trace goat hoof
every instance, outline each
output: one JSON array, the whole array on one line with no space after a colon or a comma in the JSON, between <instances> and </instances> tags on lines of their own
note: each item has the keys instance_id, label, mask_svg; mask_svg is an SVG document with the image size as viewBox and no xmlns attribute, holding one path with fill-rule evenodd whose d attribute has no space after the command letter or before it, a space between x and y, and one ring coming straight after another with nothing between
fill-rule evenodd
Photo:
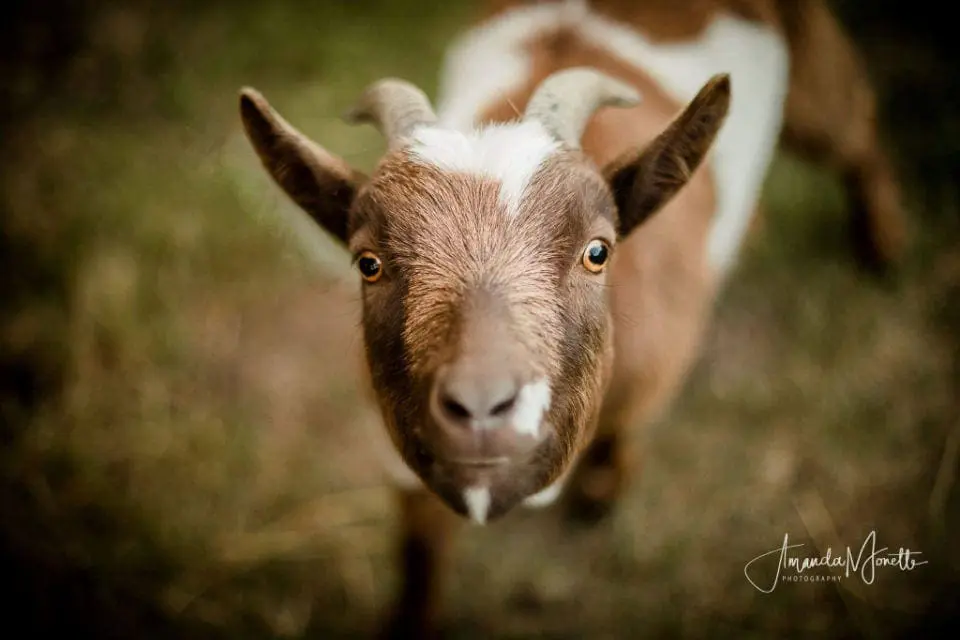
<instances>
[{"instance_id":1,"label":"goat hoof","mask_svg":"<svg viewBox=\"0 0 960 640\"><path fill-rule=\"evenodd\" d=\"M566 520L576 524L587 525L594 525L606 519L614 511L620 492L620 479L616 469L611 467L584 468L568 492L565 507Z\"/></svg>"},{"instance_id":2,"label":"goat hoof","mask_svg":"<svg viewBox=\"0 0 960 640\"><path fill-rule=\"evenodd\" d=\"M565 512L566 520L572 524L586 526L591 526L596 525L603 521L613 512L615 505L615 501L596 500L583 496L572 496L567 502Z\"/></svg>"}]
</instances>

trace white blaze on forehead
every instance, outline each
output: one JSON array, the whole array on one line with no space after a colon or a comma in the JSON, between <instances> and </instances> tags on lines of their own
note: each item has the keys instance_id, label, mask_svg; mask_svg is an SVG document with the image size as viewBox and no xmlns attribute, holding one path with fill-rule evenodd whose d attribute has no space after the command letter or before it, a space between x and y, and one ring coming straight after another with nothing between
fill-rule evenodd
<instances>
[{"instance_id":1,"label":"white blaze on forehead","mask_svg":"<svg viewBox=\"0 0 960 640\"><path fill-rule=\"evenodd\" d=\"M468 133L460 131L429 126L420 127L414 131L408 153L416 160L450 172L474 174L495 180L500 183L500 199L509 216L514 216L519 210L525 189L534 175L561 146L538 121L489 125Z\"/></svg>"},{"instance_id":2,"label":"white blaze on forehead","mask_svg":"<svg viewBox=\"0 0 960 640\"><path fill-rule=\"evenodd\" d=\"M480 524L484 524L486 520L491 500L489 488L479 486L466 489L463 495L466 506L471 519Z\"/></svg>"},{"instance_id":3,"label":"white blaze on forehead","mask_svg":"<svg viewBox=\"0 0 960 640\"><path fill-rule=\"evenodd\" d=\"M551 394L549 381L546 377L535 382L526 384L520 389L513 418L513 427L520 434L538 437L541 423L544 413L550 408Z\"/></svg>"}]
</instances>

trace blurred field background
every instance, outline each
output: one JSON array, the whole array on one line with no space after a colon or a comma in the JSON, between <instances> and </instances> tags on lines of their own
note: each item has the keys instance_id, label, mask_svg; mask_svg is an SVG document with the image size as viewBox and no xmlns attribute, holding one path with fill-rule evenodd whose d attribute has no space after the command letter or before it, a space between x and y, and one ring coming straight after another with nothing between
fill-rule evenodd
<instances>
[{"instance_id":1,"label":"blurred field background","mask_svg":"<svg viewBox=\"0 0 960 640\"><path fill-rule=\"evenodd\" d=\"M253 84L299 128L362 169L370 170L384 145L372 127L347 127L338 117L368 82L386 75L405 76L433 95L441 51L477 10L471 2L429 4L380 0L309 2L81 2L15 2L1 26L2 176L0 362L0 554L5 628L119 638L197 638L352 637L370 633L396 582L390 552L394 507L365 445L373 415L359 392L356 284L345 253L330 242L327 260L311 262L277 220L295 210L265 176L243 137L237 113L238 87ZM943 11L933 2L837 0L833 4L863 50L881 96L882 126L903 178L914 244L898 274L874 278L855 267L846 234L844 200L837 177L786 155L779 157L765 189L765 213L722 300L701 361L674 410L644 435L644 472L612 519L593 530L572 529L552 511L513 514L494 528L470 528L459 542L448 591L446 625L453 638L802 637L901 637L955 622L960 598L960 396L960 72ZM770 595L758 593L742 575L746 561L779 545L785 532L813 554L827 544L858 546L875 528L880 544L922 551L928 564L911 573L884 571L873 585L782 584Z\"/></svg>"}]
</instances>

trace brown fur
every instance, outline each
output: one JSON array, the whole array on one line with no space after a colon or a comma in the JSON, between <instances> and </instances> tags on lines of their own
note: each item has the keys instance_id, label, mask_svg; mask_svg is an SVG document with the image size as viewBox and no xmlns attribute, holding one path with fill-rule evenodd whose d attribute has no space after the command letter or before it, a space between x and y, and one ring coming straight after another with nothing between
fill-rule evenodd
<instances>
[{"instance_id":1,"label":"brown fur","mask_svg":"<svg viewBox=\"0 0 960 640\"><path fill-rule=\"evenodd\" d=\"M597 173L583 168L578 154L556 160L533 181L527 206L508 225L498 197L498 184L478 178L453 174L410 162L402 152L386 159L355 201L351 250L355 254L368 249L384 257L384 275L374 284L364 286L364 329L373 383L386 413L393 417L388 428L405 461L456 510L465 513L461 490L472 483L473 472L444 464L444 443L428 410L428 391L440 365L483 348L496 354L489 366L518 367L527 380L546 376L555 382L555 399L547 419L555 430L531 455L539 464L519 463L491 475L491 518L504 512L524 497L556 479L588 439L584 430L598 410L602 355L607 333L601 323L605 312L604 277L587 273L579 263L580 247L597 235L614 236L614 204ZM494 314L483 312L482 305L501 304Z\"/></svg>"},{"instance_id":2,"label":"brown fur","mask_svg":"<svg viewBox=\"0 0 960 640\"><path fill-rule=\"evenodd\" d=\"M352 251L374 250L384 261L384 277L363 289L364 329L371 378L390 436L406 462L446 505L464 514L461 492L473 473L443 463L444 442L430 423L427 398L432 379L441 363L482 353L484 343L497 352L485 361L505 362L531 376L547 374L554 383L549 435L521 465L492 473L492 518L503 513L525 496L565 474L575 457L581 459L569 488L572 503L598 516L611 506L629 476L626 429L642 427L668 405L696 357L715 288L703 251L716 201L709 171L699 166L727 109L730 88L722 77L707 85L684 113L646 74L565 31L531 36L532 72L527 84L487 109L482 121L512 120L544 77L563 68L588 64L638 87L645 101L633 109L602 109L593 117L583 137L583 154L566 152L535 177L533 205L510 226L503 224L495 184L479 178L450 175L410 162L395 152L385 158L370 181L358 188L361 177L340 161L296 134L263 103L247 96L241 108L248 133L272 177L319 223L349 243ZM866 255L880 262L896 257L902 235L896 183L875 138L873 97L852 48L822 2L793 3L788 0L650 0L639 2L593 0L590 6L663 42L699 34L717 10L726 9L784 30L794 60L783 139L814 157L835 162L846 174ZM405 578L391 632L425 633L434 628L442 561L450 542L449 513L431 493L403 494L404 533L400 557ZM592 278L577 269L578 250L589 238L615 231L621 241L604 278ZM492 12L523 3L493 1Z\"/></svg>"},{"instance_id":3,"label":"brown fur","mask_svg":"<svg viewBox=\"0 0 960 640\"><path fill-rule=\"evenodd\" d=\"M714 286L705 261L704 249L715 205L714 189L709 172L693 163L668 160L659 166L673 169L665 185L648 184L657 173L648 170L659 150L689 149L703 153L696 143L712 142L712 135L693 138L694 143L672 140L668 130L680 107L646 74L564 29L531 40L532 70L530 82L487 110L480 120L501 121L513 118L512 105L522 108L539 82L558 69L587 64L635 85L644 97L642 105L629 109L603 109L594 116L583 137L583 150L603 168L618 197L619 219L632 221L628 231L649 217L666 196L660 190L667 185L667 205L620 245L610 275L615 358L611 365L611 381L603 405L598 447L607 452L587 454L568 494L579 510L594 511L593 501L612 502L628 473L627 454L620 445L625 441L617 435L623 427L644 424L665 407L695 359ZM713 90L708 86L702 96L709 99ZM694 103L694 113L706 113ZM727 102L718 103L725 114Z\"/></svg>"},{"instance_id":4,"label":"brown fur","mask_svg":"<svg viewBox=\"0 0 960 640\"><path fill-rule=\"evenodd\" d=\"M724 11L774 27L786 36L791 60L791 77L785 112L782 140L787 147L815 161L829 164L842 171L851 207L851 237L857 256L867 268L883 270L899 260L907 244L907 227L901 207L901 197L897 178L877 135L875 97L867 72L851 40L823 0L652 0L590 0L591 10L635 28L653 41L668 42L698 36L718 11ZM515 7L549 0L491 0L484 6L487 17Z\"/></svg>"},{"instance_id":5,"label":"brown fur","mask_svg":"<svg viewBox=\"0 0 960 640\"><path fill-rule=\"evenodd\" d=\"M398 491L402 533L398 541L397 555L401 579L400 595L381 633L383 637L400 639L413 638L431 638L436 632L444 577L443 564L447 561L451 548L452 536L461 525L461 520L457 518L432 493L421 491Z\"/></svg>"},{"instance_id":6,"label":"brown fur","mask_svg":"<svg viewBox=\"0 0 960 640\"><path fill-rule=\"evenodd\" d=\"M906 244L906 225L900 206L900 190L889 160L879 141L876 126L877 113L874 93L862 62L854 46L822 1L812 1L801 4L781 3L789 12L784 18L792 63L792 70L784 123L783 140L790 148L813 160L833 166L843 174L851 207L851 227L853 243L858 256L867 267L883 269L899 260Z\"/></svg>"},{"instance_id":7,"label":"brown fur","mask_svg":"<svg viewBox=\"0 0 960 640\"><path fill-rule=\"evenodd\" d=\"M241 116L245 129L266 169L291 198L319 224L339 239L347 241L347 219L344 213L354 198L358 187L366 178L346 163L292 129L255 90L246 89L242 94L240 104Z\"/></svg>"},{"instance_id":8,"label":"brown fur","mask_svg":"<svg viewBox=\"0 0 960 640\"><path fill-rule=\"evenodd\" d=\"M787 146L815 160L828 162L842 170L851 202L854 249L867 267L882 267L898 259L906 238L897 182L876 137L874 96L854 48L822 0L798 3L791 0L695 0L686 4L665 0L591 0L591 10L633 26L655 41L678 40L698 35L718 9L773 26L785 33L790 51L792 72L785 114L783 141ZM696 356L713 289L701 261L713 195L707 174L700 170L672 202L620 248L611 279L614 293L611 302L614 315L624 326L615 328L615 368L605 402L596 446L602 451L586 455L569 494L573 503L583 506L596 501L612 503L626 479L629 455L622 448L621 425L643 425L668 405ZM532 89L550 73L564 67L588 64L636 85L645 97L642 105L632 109L602 110L594 117L584 136L583 149L610 172L614 163L648 144L652 134L662 129L667 114L677 109L649 77L607 52L580 40L568 29L531 38L532 77L523 88L488 108L482 119L505 120L528 99ZM501 0L490 3L493 13L526 3ZM590 511L606 511L602 505L589 505ZM639 331L637 317L646 321ZM618 295L623 290L643 293ZM592 461L605 461L596 468Z\"/></svg>"},{"instance_id":9,"label":"brown fur","mask_svg":"<svg viewBox=\"0 0 960 640\"><path fill-rule=\"evenodd\" d=\"M632 26L655 42L668 42L696 37L706 28L717 11L726 10L745 18L775 25L781 24L781 4L800 3L795 0L685 0L681 2L674 0L588 0L591 11L602 14L611 19ZM552 2L556 0L490 0L484 7L484 16L489 17L518 6Z\"/></svg>"}]
</instances>

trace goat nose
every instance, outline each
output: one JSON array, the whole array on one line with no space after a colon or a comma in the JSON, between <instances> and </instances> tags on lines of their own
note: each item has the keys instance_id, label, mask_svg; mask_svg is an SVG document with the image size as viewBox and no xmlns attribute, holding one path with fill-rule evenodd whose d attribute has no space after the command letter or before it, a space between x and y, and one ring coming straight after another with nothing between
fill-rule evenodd
<instances>
[{"instance_id":1,"label":"goat nose","mask_svg":"<svg viewBox=\"0 0 960 640\"><path fill-rule=\"evenodd\" d=\"M468 371L453 370L437 380L437 406L438 416L444 423L465 426L496 425L511 412L517 401L519 386L510 375L473 375Z\"/></svg>"},{"instance_id":2,"label":"goat nose","mask_svg":"<svg viewBox=\"0 0 960 640\"><path fill-rule=\"evenodd\" d=\"M434 380L430 403L430 411L433 418L427 431L428 445L442 457L452 462L476 463L514 459L527 455L539 445L547 433L540 423L549 405L549 388L544 380L522 386L522 377L508 370L491 366L478 366L477 362L466 361L441 369Z\"/></svg>"}]
</instances>

